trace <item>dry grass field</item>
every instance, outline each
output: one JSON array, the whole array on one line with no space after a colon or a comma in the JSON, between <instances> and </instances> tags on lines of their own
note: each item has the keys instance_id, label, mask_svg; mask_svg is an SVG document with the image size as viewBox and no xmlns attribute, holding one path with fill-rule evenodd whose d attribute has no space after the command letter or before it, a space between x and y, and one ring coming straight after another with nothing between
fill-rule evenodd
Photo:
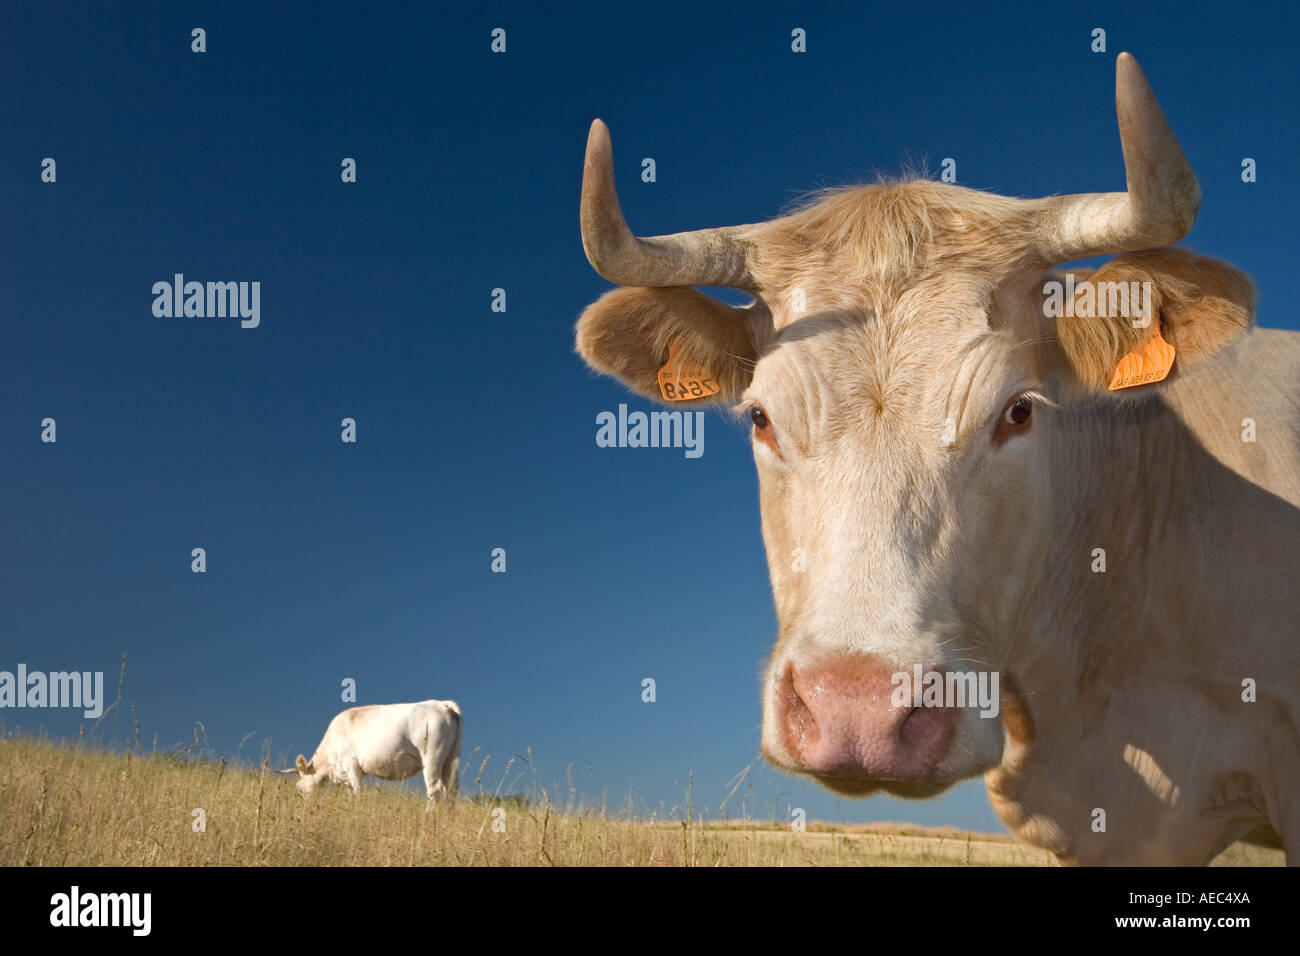
<instances>
[{"instance_id":1,"label":"dry grass field","mask_svg":"<svg viewBox=\"0 0 1300 956\"><path fill-rule=\"evenodd\" d=\"M1009 836L886 824L851 826L810 823L805 833L754 820L711 823L625 819L572 806L552 807L549 797L535 803L476 790L471 769L463 775L461 800L425 813L423 795L392 787L366 786L359 800L344 788L329 787L308 802L297 793L292 781L269 772L173 755L123 753L12 736L0 742L0 865L182 866L387 865L799 866L819 865L1051 865L1051 856L1019 844ZM1215 861L1221 865L1281 865L1282 853L1236 844Z\"/></svg>"}]
</instances>

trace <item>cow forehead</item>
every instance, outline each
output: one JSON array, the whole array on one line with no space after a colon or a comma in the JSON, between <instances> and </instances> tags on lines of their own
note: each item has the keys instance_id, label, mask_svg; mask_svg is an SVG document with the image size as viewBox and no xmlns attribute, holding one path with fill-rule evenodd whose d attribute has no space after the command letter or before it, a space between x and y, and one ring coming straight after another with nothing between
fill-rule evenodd
<instances>
[{"instance_id":1,"label":"cow forehead","mask_svg":"<svg viewBox=\"0 0 1300 956\"><path fill-rule=\"evenodd\" d=\"M824 453L844 439L854 442L873 438L892 443L897 450L912 445L940 448L952 444L953 438L973 427L1008 387L1026 377L1009 330L990 327L979 297L937 296L922 288L920 295L900 297L882 315L866 309L837 311L806 316L788 324L758 362L747 399L759 402L807 454Z\"/></svg>"}]
</instances>

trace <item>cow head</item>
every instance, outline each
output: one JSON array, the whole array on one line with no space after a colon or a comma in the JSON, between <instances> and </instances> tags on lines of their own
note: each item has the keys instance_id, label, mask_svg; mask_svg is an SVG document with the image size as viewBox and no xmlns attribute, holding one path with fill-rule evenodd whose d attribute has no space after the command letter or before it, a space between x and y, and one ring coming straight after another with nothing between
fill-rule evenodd
<instances>
[{"instance_id":1,"label":"cow head","mask_svg":"<svg viewBox=\"0 0 1300 956\"><path fill-rule=\"evenodd\" d=\"M620 286L586 309L577 326L577 349L590 365L654 399L674 397L661 388L660 371L669 363L695 362L712 376L717 394L687 402L725 401L751 422L764 536L780 632L763 684L763 750L771 761L844 793L864 794L880 788L905 796L926 796L998 764L1011 721L996 717L1015 669L1009 646L1046 534L1047 467L1062 414L1073 403L1134 398L1161 385L1109 390L1122 361L1158 361L1157 335L1176 350L1179 377L1250 325L1253 291L1248 279L1224 264L1164 248L1189 231L1199 205L1200 189L1135 59L1122 53L1117 62L1117 102L1128 192L1015 200L918 179L834 191L776 221L650 238L636 238L624 222L614 190L609 132L597 119L588 139L581 203L583 245L596 271ZM1082 309L1088 282L1145 282L1144 296L1116 315ZM1071 281L1050 271L1055 264L1111 253L1129 253ZM749 292L752 303L736 308L689 287L728 286ZM953 707L957 687L978 698Z\"/></svg>"},{"instance_id":2,"label":"cow head","mask_svg":"<svg viewBox=\"0 0 1300 956\"><path fill-rule=\"evenodd\" d=\"M301 753L295 759L295 768L300 778L296 785L298 790L305 795L312 794L322 786L329 779L329 775L325 770L314 767L314 759L309 761Z\"/></svg>"}]
</instances>

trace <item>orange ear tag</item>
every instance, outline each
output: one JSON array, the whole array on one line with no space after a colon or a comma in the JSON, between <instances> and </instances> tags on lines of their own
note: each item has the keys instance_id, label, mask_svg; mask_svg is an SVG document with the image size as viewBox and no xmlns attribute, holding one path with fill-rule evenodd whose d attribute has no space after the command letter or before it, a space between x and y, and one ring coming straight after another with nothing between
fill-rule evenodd
<instances>
[{"instance_id":1,"label":"orange ear tag","mask_svg":"<svg viewBox=\"0 0 1300 956\"><path fill-rule=\"evenodd\" d=\"M1143 344L1122 358L1109 385L1109 391L1162 381L1169 373L1175 358L1175 348L1161 336L1158 317L1155 321L1154 335Z\"/></svg>"},{"instance_id":2,"label":"orange ear tag","mask_svg":"<svg viewBox=\"0 0 1300 956\"><path fill-rule=\"evenodd\" d=\"M721 392L721 387L708 369L694 362L678 358L678 353L683 343L681 339L674 339L669 346L669 355L667 361L659 371L657 377L661 393L665 401L672 402L695 400L711 397Z\"/></svg>"}]
</instances>

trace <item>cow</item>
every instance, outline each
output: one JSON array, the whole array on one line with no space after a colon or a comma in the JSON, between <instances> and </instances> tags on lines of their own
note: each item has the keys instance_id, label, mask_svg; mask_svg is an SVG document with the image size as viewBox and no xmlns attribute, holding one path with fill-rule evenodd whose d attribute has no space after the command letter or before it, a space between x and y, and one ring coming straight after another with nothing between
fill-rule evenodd
<instances>
[{"instance_id":1,"label":"cow","mask_svg":"<svg viewBox=\"0 0 1300 956\"><path fill-rule=\"evenodd\" d=\"M575 348L588 365L656 401L729 405L749 423L778 635L762 681L762 751L772 764L843 794L925 798L981 774L997 815L1016 835L1068 864L1204 864L1239 837L1284 847L1289 865L1300 861L1300 333L1256 328L1253 281L1231 264L1173 247L1193 226L1202 191L1137 61L1126 52L1116 59L1116 99L1127 191L1016 199L914 177L826 191L774 220L640 239L629 230L617 201L608 128L597 119L589 131L580 202L581 239L592 267L615 286L580 315ZM726 286L749 294L747 305L727 304L692 287ZM1066 264L1112 255L1095 271ZM954 686L990 697L975 708Z\"/></svg>"},{"instance_id":2,"label":"cow","mask_svg":"<svg viewBox=\"0 0 1300 956\"><path fill-rule=\"evenodd\" d=\"M423 770L428 806L432 804L438 792L454 803L458 787L457 779L462 739L462 713L457 703L447 700L427 700L423 702L360 706L347 709L334 716L310 761L299 753L294 767L277 772L298 775L297 788L307 796L327 782L350 784L354 793L359 794L363 775L389 780L404 780Z\"/></svg>"}]
</instances>

